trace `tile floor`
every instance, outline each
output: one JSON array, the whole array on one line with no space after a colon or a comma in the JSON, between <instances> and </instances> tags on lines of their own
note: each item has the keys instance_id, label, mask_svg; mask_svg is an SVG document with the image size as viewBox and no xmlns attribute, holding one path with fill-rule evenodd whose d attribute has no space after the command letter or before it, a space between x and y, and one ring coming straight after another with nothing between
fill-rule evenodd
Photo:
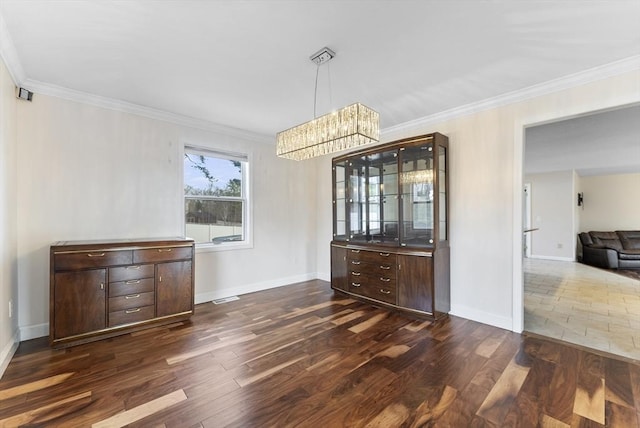
<instances>
[{"instance_id":1,"label":"tile floor","mask_svg":"<svg viewBox=\"0 0 640 428\"><path fill-rule=\"evenodd\" d=\"M633 359L640 360L640 281L575 262L554 261L524 258L523 262L524 280L525 331L531 332Z\"/></svg>"}]
</instances>

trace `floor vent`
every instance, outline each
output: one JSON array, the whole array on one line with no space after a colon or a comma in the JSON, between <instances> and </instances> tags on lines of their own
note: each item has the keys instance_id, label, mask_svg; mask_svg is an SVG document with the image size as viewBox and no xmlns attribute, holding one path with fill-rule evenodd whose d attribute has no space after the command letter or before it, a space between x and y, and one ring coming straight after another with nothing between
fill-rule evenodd
<instances>
[{"instance_id":1,"label":"floor vent","mask_svg":"<svg viewBox=\"0 0 640 428\"><path fill-rule=\"evenodd\" d=\"M221 298L213 300L212 299L212 303L216 304L221 304L226 303L232 301L239 300L239 297L237 296L231 296L229 297Z\"/></svg>"}]
</instances>

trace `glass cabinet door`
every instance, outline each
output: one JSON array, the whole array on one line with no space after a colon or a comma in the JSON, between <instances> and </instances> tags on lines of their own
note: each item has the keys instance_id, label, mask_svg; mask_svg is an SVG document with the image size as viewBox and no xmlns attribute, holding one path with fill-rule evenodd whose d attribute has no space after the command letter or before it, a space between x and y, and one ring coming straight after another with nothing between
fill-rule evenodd
<instances>
[{"instance_id":1,"label":"glass cabinet door","mask_svg":"<svg viewBox=\"0 0 640 428\"><path fill-rule=\"evenodd\" d=\"M400 148L400 169L399 177L401 192L401 214L402 218L400 236L400 246L429 247L433 246L434 238L434 165L433 146L429 141L421 144Z\"/></svg>"},{"instance_id":2,"label":"glass cabinet door","mask_svg":"<svg viewBox=\"0 0 640 428\"><path fill-rule=\"evenodd\" d=\"M369 220L371 231L371 240L377 242L398 244L398 157L397 150L378 153L372 161L372 166L370 170L370 182L369 189L375 192L374 198L370 197L370 205L369 210L372 215Z\"/></svg>"},{"instance_id":3,"label":"glass cabinet door","mask_svg":"<svg viewBox=\"0 0 640 428\"><path fill-rule=\"evenodd\" d=\"M348 197L349 227L349 240L359 242L367 242L366 231L366 157L352 159L348 164L347 174L348 182Z\"/></svg>"},{"instance_id":4,"label":"glass cabinet door","mask_svg":"<svg viewBox=\"0 0 640 428\"><path fill-rule=\"evenodd\" d=\"M335 240L345 241L347 240L346 223L347 216L346 205L347 187L346 174L347 162L345 161L334 163L333 173L334 187L333 203L334 215L333 235Z\"/></svg>"},{"instance_id":5,"label":"glass cabinet door","mask_svg":"<svg viewBox=\"0 0 640 428\"><path fill-rule=\"evenodd\" d=\"M383 152L359 157L350 160L347 167L348 187L347 211L349 212L349 240L355 242L384 243L392 243L397 246L398 238L398 207L397 150Z\"/></svg>"},{"instance_id":6,"label":"glass cabinet door","mask_svg":"<svg viewBox=\"0 0 640 428\"><path fill-rule=\"evenodd\" d=\"M438 232L439 234L438 241L448 241L448 224L447 220L448 216L447 203L447 148L443 146L438 146L438 185L439 197L438 201L439 207L438 211L439 215L439 225Z\"/></svg>"}]
</instances>

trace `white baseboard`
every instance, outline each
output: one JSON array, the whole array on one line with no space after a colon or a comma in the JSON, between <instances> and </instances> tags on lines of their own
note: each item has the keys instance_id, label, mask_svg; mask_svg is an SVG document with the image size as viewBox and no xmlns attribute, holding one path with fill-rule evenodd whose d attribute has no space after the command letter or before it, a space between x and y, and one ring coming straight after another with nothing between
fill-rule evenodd
<instances>
[{"instance_id":1,"label":"white baseboard","mask_svg":"<svg viewBox=\"0 0 640 428\"><path fill-rule=\"evenodd\" d=\"M532 255L528 258L535 259L548 260L559 261L563 261L572 262L576 261L574 258L570 257L560 257L552 256L536 255Z\"/></svg>"},{"instance_id":2,"label":"white baseboard","mask_svg":"<svg viewBox=\"0 0 640 428\"><path fill-rule=\"evenodd\" d=\"M478 322L490 325L507 330L513 331L513 320L508 317L503 317L461 305L452 305L450 313L452 315Z\"/></svg>"},{"instance_id":3,"label":"white baseboard","mask_svg":"<svg viewBox=\"0 0 640 428\"><path fill-rule=\"evenodd\" d=\"M203 293L196 294L195 299L196 304L202 303L222 298L250 293L260 291L315 279L321 279L317 273L309 273L307 274L293 276L235 287L231 287Z\"/></svg>"},{"instance_id":4,"label":"white baseboard","mask_svg":"<svg viewBox=\"0 0 640 428\"><path fill-rule=\"evenodd\" d=\"M1 379L14 354L18 347L19 343L19 331L17 328L13 336L0 353L0 377Z\"/></svg>"},{"instance_id":5,"label":"white baseboard","mask_svg":"<svg viewBox=\"0 0 640 428\"><path fill-rule=\"evenodd\" d=\"M20 341L23 341L46 336L49 334L49 323L44 323L40 324L29 326L20 327Z\"/></svg>"},{"instance_id":6,"label":"white baseboard","mask_svg":"<svg viewBox=\"0 0 640 428\"><path fill-rule=\"evenodd\" d=\"M330 272L319 272L316 277L317 279L329 282L331 281L331 276Z\"/></svg>"}]
</instances>

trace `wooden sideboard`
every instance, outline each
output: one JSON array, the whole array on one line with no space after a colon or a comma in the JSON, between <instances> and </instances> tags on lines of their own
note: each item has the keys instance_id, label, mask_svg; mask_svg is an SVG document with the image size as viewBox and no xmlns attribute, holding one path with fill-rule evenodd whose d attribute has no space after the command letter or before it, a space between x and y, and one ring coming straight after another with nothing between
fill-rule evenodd
<instances>
[{"instance_id":1,"label":"wooden sideboard","mask_svg":"<svg viewBox=\"0 0 640 428\"><path fill-rule=\"evenodd\" d=\"M194 313L194 241L186 238L167 238L105 241L74 241L58 242L50 247L50 312L49 343L55 347L63 347L89 342L187 318Z\"/></svg>"}]
</instances>

